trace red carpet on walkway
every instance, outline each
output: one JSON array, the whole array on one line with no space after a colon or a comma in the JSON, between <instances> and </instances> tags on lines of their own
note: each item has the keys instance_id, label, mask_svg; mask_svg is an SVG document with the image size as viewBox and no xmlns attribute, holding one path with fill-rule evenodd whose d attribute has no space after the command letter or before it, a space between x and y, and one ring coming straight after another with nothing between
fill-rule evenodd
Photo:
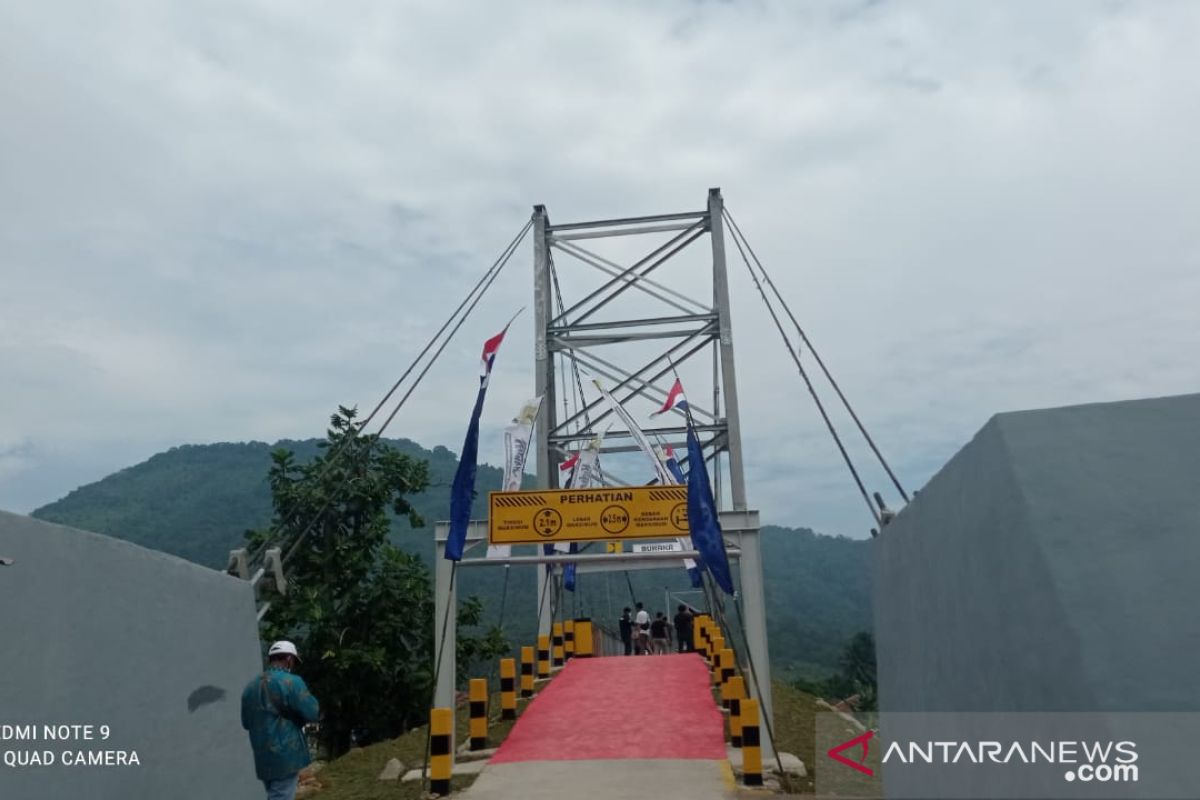
<instances>
[{"instance_id":1,"label":"red carpet on walkway","mask_svg":"<svg viewBox=\"0 0 1200 800\"><path fill-rule=\"evenodd\" d=\"M572 660L529 705L490 762L613 759L725 759L723 715L714 702L710 688L710 672L697 654L641 657L612 657Z\"/></svg>"}]
</instances>

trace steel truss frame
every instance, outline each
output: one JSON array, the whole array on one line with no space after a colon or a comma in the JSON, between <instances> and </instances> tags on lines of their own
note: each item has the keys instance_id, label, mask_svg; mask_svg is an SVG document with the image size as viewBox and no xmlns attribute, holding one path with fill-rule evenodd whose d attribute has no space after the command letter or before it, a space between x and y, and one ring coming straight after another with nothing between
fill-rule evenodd
<instances>
[{"instance_id":1,"label":"steel truss frame","mask_svg":"<svg viewBox=\"0 0 1200 800\"><path fill-rule=\"evenodd\" d=\"M558 465L573 445L590 439L605 428L612 413L599 396L569 415L557 408L556 359L568 359L614 384L608 388L620 403L641 395L659 403L666 397L674 367L712 351L711 409L700 402L707 394L689 382L689 402L706 462L710 462L725 543L740 576L739 596L748 653L755 667L762 713L770 716L773 710L757 511L747 510L724 239L723 199L719 189L709 189L705 210L552 225L544 205L533 206L536 392L544 397L536 430L537 488L558 489ZM538 569L538 633L551 633L553 592L546 590L548 581L561 581L561 564L574 560L585 573L677 565L688 553L634 554L634 553L517 556L506 559L466 558L458 567L529 563L548 564L550 569ZM434 705L451 706L454 698L455 613L454 565L443 558L448 525L439 522L436 532L436 641L442 642ZM713 297L703 302L653 276L654 272L707 235L710 243ZM554 251L608 276L601 286L556 312ZM667 232L673 235L630 265L622 265L585 248L579 241ZM600 321L594 317L632 289L663 303L665 315ZM631 370L600 353L606 347L635 341L667 343L654 357ZM673 445L682 444L686 428L681 415L673 414L643 431ZM627 428L609 426L601 453L629 452L637 449ZM469 547L486 540L486 523L473 521L467 535ZM721 486L723 460L728 470L730 509L723 508L725 496ZM606 469L605 483L628 486ZM764 757L771 756L770 740L763 740Z\"/></svg>"}]
</instances>

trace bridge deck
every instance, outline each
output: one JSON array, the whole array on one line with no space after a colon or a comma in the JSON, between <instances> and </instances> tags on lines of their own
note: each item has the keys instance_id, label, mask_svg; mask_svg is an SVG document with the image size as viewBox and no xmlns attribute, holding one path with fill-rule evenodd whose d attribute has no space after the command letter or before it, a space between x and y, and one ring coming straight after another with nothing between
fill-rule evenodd
<instances>
[{"instance_id":1,"label":"bridge deck","mask_svg":"<svg viewBox=\"0 0 1200 800\"><path fill-rule=\"evenodd\" d=\"M491 763L529 761L625 759L726 759L722 714L712 699L709 670L696 654L649 657L616 657L572 660L527 709L494 756Z\"/></svg>"},{"instance_id":2,"label":"bridge deck","mask_svg":"<svg viewBox=\"0 0 1200 800\"><path fill-rule=\"evenodd\" d=\"M614 800L703 800L733 797L733 776L726 758L722 715L711 696L709 671L698 655L688 654L653 657L616 657L572 660L531 703L466 795L469 800L560 800L564 795L599 796Z\"/></svg>"}]
</instances>

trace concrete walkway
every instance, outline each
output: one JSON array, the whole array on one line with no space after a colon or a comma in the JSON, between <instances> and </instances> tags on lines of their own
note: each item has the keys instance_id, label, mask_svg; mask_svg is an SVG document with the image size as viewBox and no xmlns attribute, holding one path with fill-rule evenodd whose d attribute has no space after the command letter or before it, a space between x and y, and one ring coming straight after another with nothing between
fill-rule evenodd
<instances>
[{"instance_id":1,"label":"concrete walkway","mask_svg":"<svg viewBox=\"0 0 1200 800\"><path fill-rule=\"evenodd\" d=\"M472 800L561 800L565 797L591 797L609 800L721 800L737 797L733 775L726 761L707 760L569 760L488 764L471 787L464 791L463 797Z\"/></svg>"},{"instance_id":2,"label":"concrete walkway","mask_svg":"<svg viewBox=\"0 0 1200 800\"><path fill-rule=\"evenodd\" d=\"M709 669L696 654L649 657L617 657L573 660L532 702L464 797L474 800L560 800L566 794L620 799L649 797L700 800L736 797L733 774L726 758L722 715L711 697Z\"/></svg>"}]
</instances>

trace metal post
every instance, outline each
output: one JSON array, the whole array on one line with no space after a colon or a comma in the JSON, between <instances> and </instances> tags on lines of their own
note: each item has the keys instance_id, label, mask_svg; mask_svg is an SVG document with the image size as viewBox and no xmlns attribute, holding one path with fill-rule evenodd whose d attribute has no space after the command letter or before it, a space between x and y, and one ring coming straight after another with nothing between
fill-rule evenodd
<instances>
[{"instance_id":1,"label":"metal post","mask_svg":"<svg viewBox=\"0 0 1200 800\"><path fill-rule=\"evenodd\" d=\"M748 686L748 693L759 700L764 719L773 720L773 701L771 687L771 677L767 637L765 603L762 581L762 561L760 545L760 531L744 531L739 538L741 549L739 568L741 579L740 588L747 648L754 665L754 673ZM774 752L770 737L764 737L762 748L764 758L774 758Z\"/></svg>"},{"instance_id":2,"label":"metal post","mask_svg":"<svg viewBox=\"0 0 1200 800\"><path fill-rule=\"evenodd\" d=\"M708 206L712 242L714 295L720 328L719 340L722 386L724 398L728 448L729 481L733 510L739 511L747 508L738 399L732 337L728 281L725 258L723 215L723 199L718 188L709 191ZM747 649L756 671L758 686L754 687L765 719L772 720L773 709L761 552L758 530L742 532L738 538L742 551L739 567ZM763 754L769 758L774 754L768 737L763 743Z\"/></svg>"},{"instance_id":3,"label":"metal post","mask_svg":"<svg viewBox=\"0 0 1200 800\"><path fill-rule=\"evenodd\" d=\"M719 339L713 342L712 362L713 374L712 378L713 386L713 412L715 421L721 419L719 367L720 350ZM722 472L720 452L719 447L714 453L712 462L713 466L714 497L716 508L720 510L725 507L722 486L721 472ZM714 306L718 305L716 293L716 285L714 282Z\"/></svg>"},{"instance_id":4,"label":"metal post","mask_svg":"<svg viewBox=\"0 0 1200 800\"><path fill-rule=\"evenodd\" d=\"M445 558L446 538L445 523L437 525L435 537L435 648L441 646L442 650L435 682L434 708L454 708L456 665L456 587L452 586L452 571L455 563Z\"/></svg>"},{"instance_id":5,"label":"metal post","mask_svg":"<svg viewBox=\"0 0 1200 800\"><path fill-rule=\"evenodd\" d=\"M544 489L555 488L557 477L549 441L550 433L557 425L555 398L554 366L547 339L548 326L553 317L553 301L548 241L547 236L548 215L543 205L535 205L533 213L535 344L535 381L536 393L543 396L541 418L536 427L537 443L537 487ZM548 570L539 566L537 572L538 634L549 634L552 623L551 612L552 608Z\"/></svg>"},{"instance_id":6,"label":"metal post","mask_svg":"<svg viewBox=\"0 0 1200 800\"><path fill-rule=\"evenodd\" d=\"M723 217L723 201L719 188L710 189L708 201L713 259L713 275L714 293L719 321L719 332L722 387L725 401L730 480L733 510L738 511L747 509L742 456L742 448L731 325L729 294L725 256Z\"/></svg>"}]
</instances>

